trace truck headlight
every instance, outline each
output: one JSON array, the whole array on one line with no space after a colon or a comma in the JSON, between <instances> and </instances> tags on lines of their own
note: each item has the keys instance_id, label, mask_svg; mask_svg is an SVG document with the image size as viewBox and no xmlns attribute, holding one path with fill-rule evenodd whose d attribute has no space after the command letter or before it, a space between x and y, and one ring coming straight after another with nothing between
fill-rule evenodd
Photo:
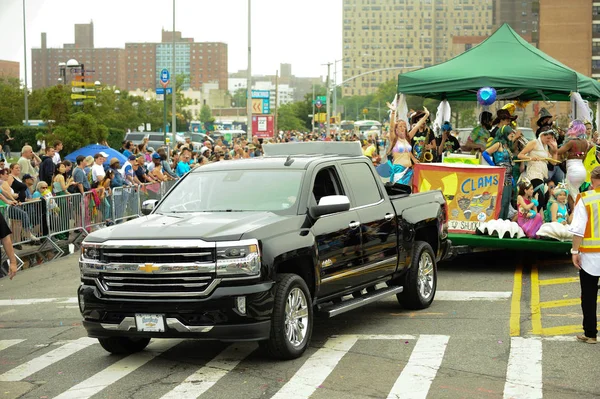
<instances>
[{"instance_id":1,"label":"truck headlight","mask_svg":"<svg viewBox=\"0 0 600 399\"><path fill-rule=\"evenodd\" d=\"M92 260L96 261L100 260L100 250L97 245L91 244L87 244L83 243L81 246L81 255L84 260Z\"/></svg>"},{"instance_id":2,"label":"truck headlight","mask_svg":"<svg viewBox=\"0 0 600 399\"><path fill-rule=\"evenodd\" d=\"M260 270L261 260L257 240L244 240L246 241L217 243L217 263L216 270L218 276L228 277L241 276L255 276L260 274Z\"/></svg>"}]
</instances>

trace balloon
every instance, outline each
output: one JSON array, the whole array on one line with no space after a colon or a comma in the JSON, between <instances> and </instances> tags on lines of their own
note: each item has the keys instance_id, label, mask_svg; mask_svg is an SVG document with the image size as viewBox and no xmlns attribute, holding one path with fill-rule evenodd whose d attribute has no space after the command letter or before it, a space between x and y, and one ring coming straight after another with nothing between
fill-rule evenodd
<instances>
[{"instance_id":1,"label":"balloon","mask_svg":"<svg viewBox=\"0 0 600 399\"><path fill-rule=\"evenodd\" d=\"M477 99L480 105L490 105L494 103L496 99L497 94L495 89L490 87L484 87L480 89L479 89L477 93Z\"/></svg>"}]
</instances>

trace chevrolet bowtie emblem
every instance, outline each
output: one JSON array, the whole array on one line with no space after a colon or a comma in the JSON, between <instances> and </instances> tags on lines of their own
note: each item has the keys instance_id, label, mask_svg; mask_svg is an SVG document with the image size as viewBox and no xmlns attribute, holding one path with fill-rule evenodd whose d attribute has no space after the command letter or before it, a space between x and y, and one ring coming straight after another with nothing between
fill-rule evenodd
<instances>
[{"instance_id":1,"label":"chevrolet bowtie emblem","mask_svg":"<svg viewBox=\"0 0 600 399\"><path fill-rule=\"evenodd\" d=\"M139 266L139 270L148 273L152 273L152 272L160 269L161 268L150 263L147 263L147 264Z\"/></svg>"}]
</instances>

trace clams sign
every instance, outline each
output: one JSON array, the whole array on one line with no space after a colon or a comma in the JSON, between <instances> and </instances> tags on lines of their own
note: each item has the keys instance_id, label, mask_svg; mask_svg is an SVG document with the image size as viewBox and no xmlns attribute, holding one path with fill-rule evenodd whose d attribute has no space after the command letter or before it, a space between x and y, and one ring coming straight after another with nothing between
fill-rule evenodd
<instances>
[{"instance_id":1,"label":"clams sign","mask_svg":"<svg viewBox=\"0 0 600 399\"><path fill-rule=\"evenodd\" d=\"M502 190L504 183L504 168L498 167L461 164L416 164L414 167L413 192L421 192L433 190L442 190L448 204L449 214L449 232L474 233L479 224L490 220L497 219L500 210Z\"/></svg>"}]
</instances>

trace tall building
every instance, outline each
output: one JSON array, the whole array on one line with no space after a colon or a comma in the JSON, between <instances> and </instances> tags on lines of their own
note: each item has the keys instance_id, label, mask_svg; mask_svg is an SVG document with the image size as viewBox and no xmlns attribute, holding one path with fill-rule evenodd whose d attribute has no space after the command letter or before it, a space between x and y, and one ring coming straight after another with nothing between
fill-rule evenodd
<instances>
[{"instance_id":1,"label":"tall building","mask_svg":"<svg viewBox=\"0 0 600 399\"><path fill-rule=\"evenodd\" d=\"M103 85L114 86L131 91L138 89L153 90L159 86L159 75L161 68L172 69L173 34L175 36L176 60L176 72L171 71L172 79L181 74L186 76L183 88L198 90L206 83L217 83L221 89L227 90L227 70L228 66L227 47L226 43L196 43L192 38L182 38L181 32L162 31L162 43L126 43L124 48L94 48L93 23L75 25L75 43L63 45L63 48L48 48L46 33L41 34L41 48L32 48L32 85L34 89L56 85L61 75L60 63L64 63L73 58L86 67L93 81L100 81ZM67 84L72 78L71 70L67 69Z\"/></svg>"},{"instance_id":2,"label":"tall building","mask_svg":"<svg viewBox=\"0 0 600 399\"><path fill-rule=\"evenodd\" d=\"M585 75L600 78L600 3L592 3L592 0L569 0L568 6L565 6L565 2L560 0L544 0L540 2L539 49L573 69Z\"/></svg>"},{"instance_id":3,"label":"tall building","mask_svg":"<svg viewBox=\"0 0 600 399\"><path fill-rule=\"evenodd\" d=\"M419 67L426 67L443 62L459 54L480 42L492 32L495 0L343 0L343 80L364 74L346 83L343 88L343 95L366 95L375 92L380 84L396 78L399 73Z\"/></svg>"},{"instance_id":4,"label":"tall building","mask_svg":"<svg viewBox=\"0 0 600 399\"><path fill-rule=\"evenodd\" d=\"M5 78L12 78L19 79L20 75L20 66L19 62L0 60L0 79Z\"/></svg>"},{"instance_id":5,"label":"tall building","mask_svg":"<svg viewBox=\"0 0 600 399\"><path fill-rule=\"evenodd\" d=\"M494 11L494 24L496 28L505 23L507 23L526 40L532 44L537 45L539 40L539 17L540 3L543 3L547 0L495 0ZM567 4L563 0L563 5ZM564 8L568 8L566 5Z\"/></svg>"}]
</instances>

